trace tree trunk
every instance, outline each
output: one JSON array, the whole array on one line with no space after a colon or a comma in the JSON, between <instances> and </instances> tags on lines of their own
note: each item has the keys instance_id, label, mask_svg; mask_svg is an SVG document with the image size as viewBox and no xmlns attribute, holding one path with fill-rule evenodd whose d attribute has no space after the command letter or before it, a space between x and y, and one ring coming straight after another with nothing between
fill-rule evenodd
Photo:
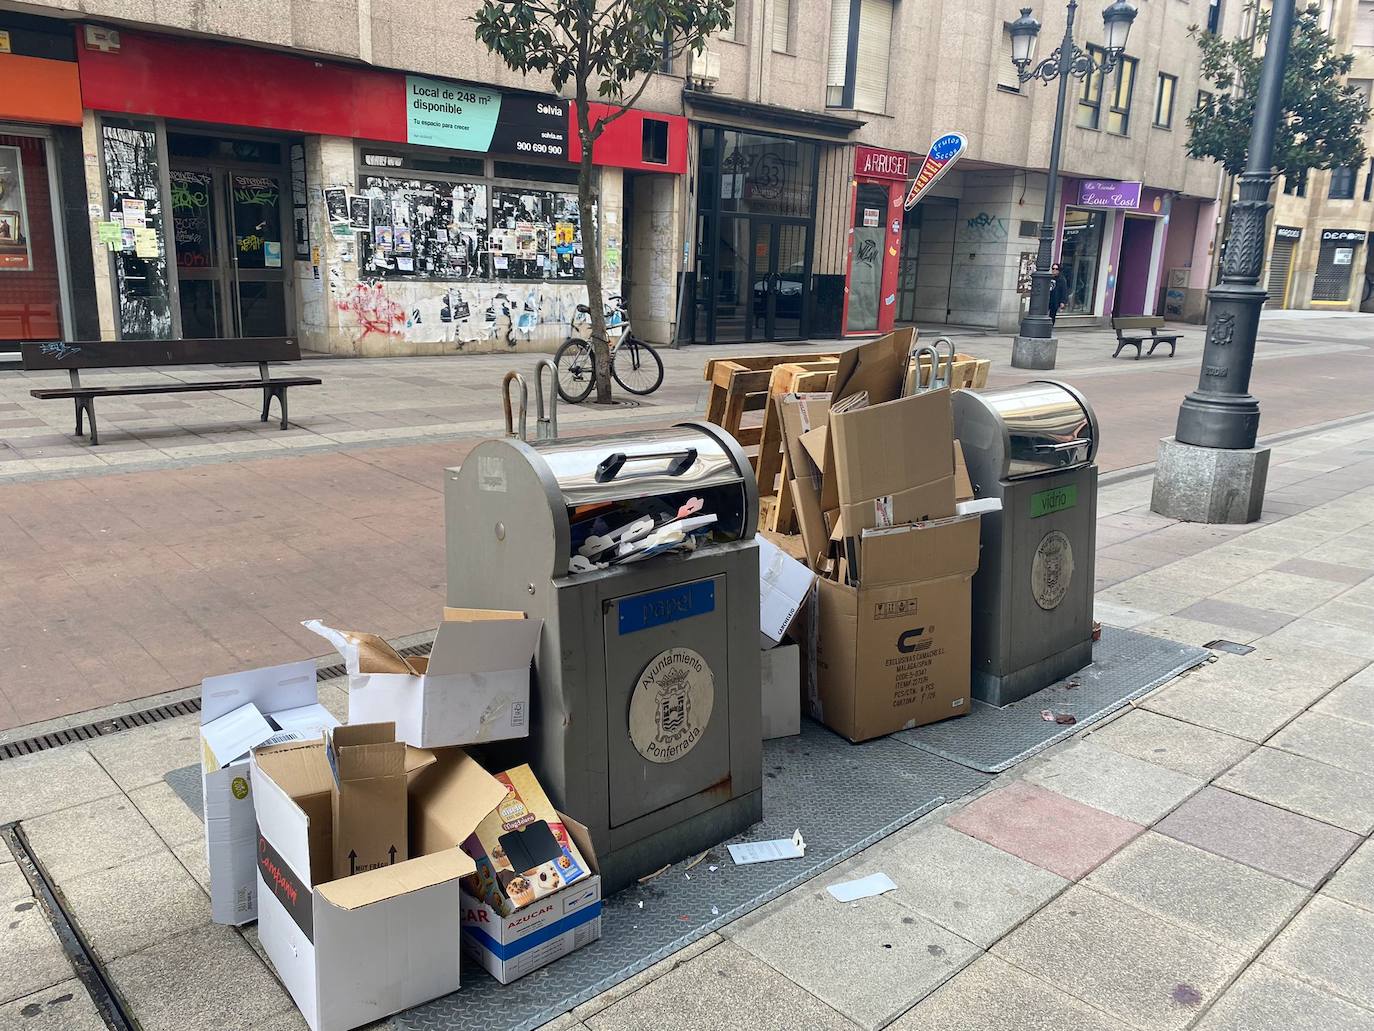
<instances>
[{"instance_id":1,"label":"tree trunk","mask_svg":"<svg viewBox=\"0 0 1374 1031\"><path fill-rule=\"evenodd\" d=\"M593 189L593 143L586 81L577 81L576 96L579 136L582 148L579 166L578 193L585 276L591 319L591 332L597 404L612 403L611 388L610 358L603 293L601 258L601 216L597 202L598 190Z\"/></svg>"}]
</instances>

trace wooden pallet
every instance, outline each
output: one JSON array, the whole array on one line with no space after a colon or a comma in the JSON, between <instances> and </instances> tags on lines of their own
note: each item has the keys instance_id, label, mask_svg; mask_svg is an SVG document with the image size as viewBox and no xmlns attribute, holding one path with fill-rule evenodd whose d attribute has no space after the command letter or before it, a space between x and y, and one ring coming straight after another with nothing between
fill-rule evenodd
<instances>
[{"instance_id":1,"label":"wooden pallet","mask_svg":"<svg viewBox=\"0 0 1374 1031\"><path fill-rule=\"evenodd\" d=\"M954 363L952 388L957 389L981 389L986 386L992 362L987 359L978 359L967 354L956 353ZM921 384L929 383L930 373L930 362L921 361ZM942 360L941 367L943 372L945 364Z\"/></svg>"},{"instance_id":2,"label":"wooden pallet","mask_svg":"<svg viewBox=\"0 0 1374 1031\"><path fill-rule=\"evenodd\" d=\"M787 486L790 472L782 437L780 399L788 394L830 390L838 362L832 358L820 361L785 364L775 367L769 384L768 399L755 467L755 474L761 496L772 496L778 499L770 511L770 519L762 525L775 532L795 533L792 495Z\"/></svg>"},{"instance_id":3,"label":"wooden pallet","mask_svg":"<svg viewBox=\"0 0 1374 1031\"><path fill-rule=\"evenodd\" d=\"M762 436L762 426L740 428L744 412L761 410L767 406L772 369L778 365L815 362L823 360L838 361L835 355L805 354L749 356L707 360L703 376L710 385L705 419L729 431L743 447L758 445Z\"/></svg>"}]
</instances>

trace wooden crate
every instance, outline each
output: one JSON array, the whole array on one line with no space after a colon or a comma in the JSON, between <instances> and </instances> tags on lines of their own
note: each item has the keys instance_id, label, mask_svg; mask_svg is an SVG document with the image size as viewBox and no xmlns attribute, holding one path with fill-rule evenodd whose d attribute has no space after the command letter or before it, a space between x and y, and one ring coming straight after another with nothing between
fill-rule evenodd
<instances>
[{"instance_id":1,"label":"wooden crate","mask_svg":"<svg viewBox=\"0 0 1374 1031\"><path fill-rule=\"evenodd\" d=\"M761 496L776 496L777 502L770 512L770 520L762 524L775 532L790 533L794 524L792 497L787 485L790 473L782 436L780 399L788 394L830 390L838 362L831 358L822 361L788 364L775 367L769 386L769 394L755 467L755 474Z\"/></svg>"},{"instance_id":2,"label":"wooden crate","mask_svg":"<svg viewBox=\"0 0 1374 1031\"><path fill-rule=\"evenodd\" d=\"M952 388L957 389L981 389L986 386L992 361L985 359L980 359L961 353L956 353L954 363ZM930 373L930 361L921 361L921 384L929 383ZM945 369L945 362L941 361L941 368Z\"/></svg>"},{"instance_id":3,"label":"wooden crate","mask_svg":"<svg viewBox=\"0 0 1374 1031\"><path fill-rule=\"evenodd\" d=\"M815 354L788 354L784 355L750 356L707 360L703 376L710 385L706 414L707 421L721 426L729 432L746 448L759 444L762 434L762 426L740 428L744 412L764 409L767 405L772 371L775 366L824 360L838 361L836 356Z\"/></svg>"}]
</instances>

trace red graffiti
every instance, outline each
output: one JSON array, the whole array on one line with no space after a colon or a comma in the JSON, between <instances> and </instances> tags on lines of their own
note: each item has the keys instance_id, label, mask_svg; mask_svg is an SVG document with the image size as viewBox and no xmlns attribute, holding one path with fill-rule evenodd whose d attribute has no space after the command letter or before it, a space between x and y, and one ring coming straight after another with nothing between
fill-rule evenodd
<instances>
[{"instance_id":1,"label":"red graffiti","mask_svg":"<svg viewBox=\"0 0 1374 1031\"><path fill-rule=\"evenodd\" d=\"M386 296L380 283L359 282L353 289L350 295L338 302L339 311L353 313L362 331L360 337L371 333L382 335L401 335L406 325L406 311L401 305Z\"/></svg>"}]
</instances>

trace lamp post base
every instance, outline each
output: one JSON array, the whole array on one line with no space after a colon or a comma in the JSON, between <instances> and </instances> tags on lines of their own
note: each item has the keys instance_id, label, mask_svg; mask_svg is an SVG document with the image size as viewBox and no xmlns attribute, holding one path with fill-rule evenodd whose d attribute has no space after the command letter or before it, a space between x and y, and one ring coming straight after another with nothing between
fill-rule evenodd
<instances>
[{"instance_id":1,"label":"lamp post base","mask_svg":"<svg viewBox=\"0 0 1374 1031\"><path fill-rule=\"evenodd\" d=\"M1055 368L1057 355L1057 337L1032 337L1018 335L1014 337L1010 364L1015 368L1035 370L1051 370Z\"/></svg>"},{"instance_id":2,"label":"lamp post base","mask_svg":"<svg viewBox=\"0 0 1374 1031\"><path fill-rule=\"evenodd\" d=\"M1243 524L1257 521L1261 516L1271 449L1254 447L1237 449L1208 448L1179 442L1172 436L1160 440L1150 509L1158 514L1183 521L1213 524Z\"/></svg>"}]
</instances>

